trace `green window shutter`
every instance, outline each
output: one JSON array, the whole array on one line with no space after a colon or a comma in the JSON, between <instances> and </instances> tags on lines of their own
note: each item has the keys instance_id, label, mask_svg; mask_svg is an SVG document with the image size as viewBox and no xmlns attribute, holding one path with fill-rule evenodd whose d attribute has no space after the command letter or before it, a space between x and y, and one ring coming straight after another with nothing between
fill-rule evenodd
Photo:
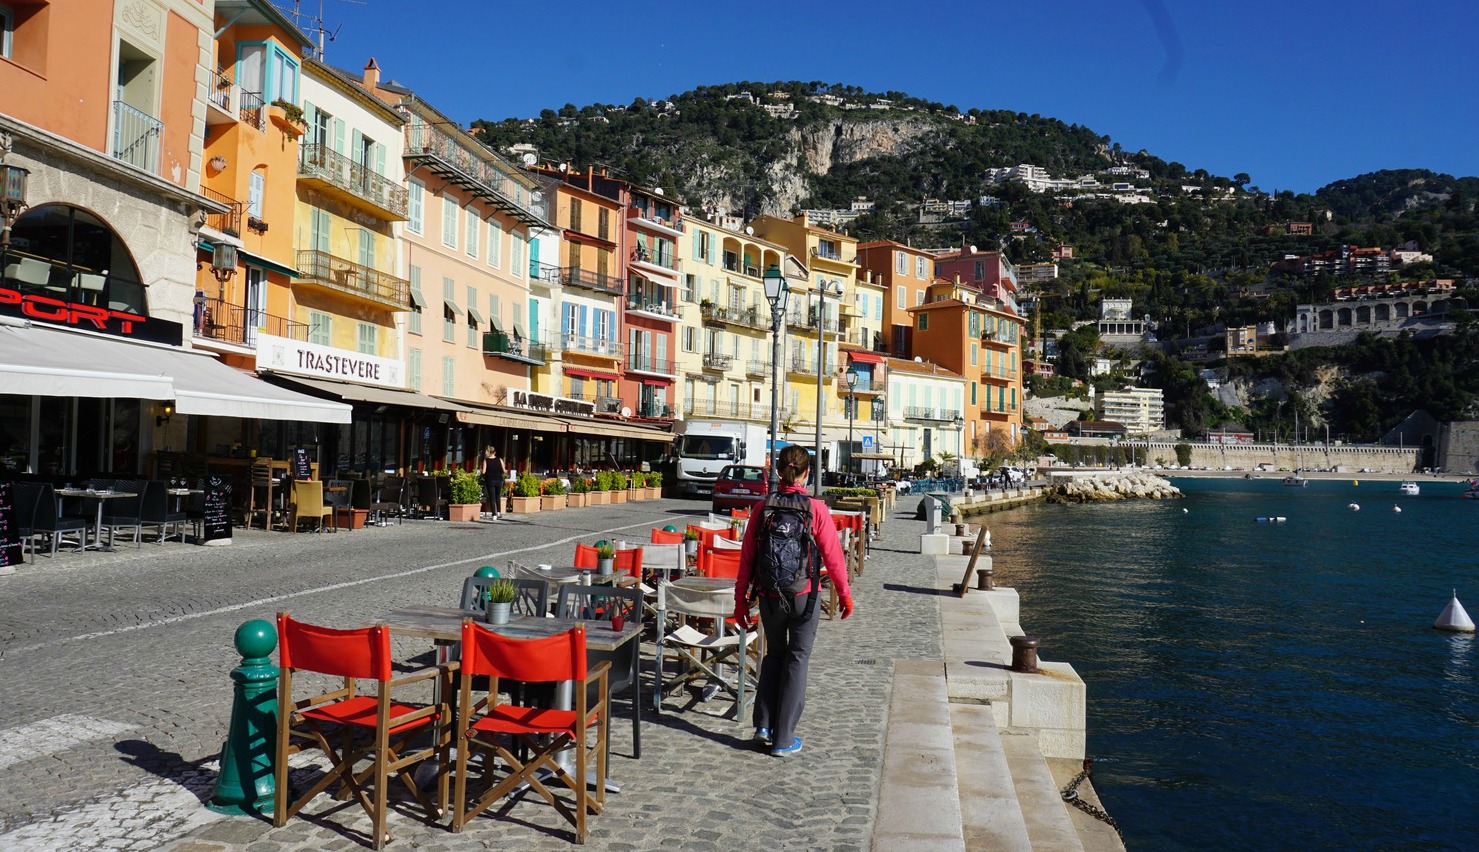
<instances>
[{"instance_id":1,"label":"green window shutter","mask_svg":"<svg viewBox=\"0 0 1479 852\"><path fill-rule=\"evenodd\" d=\"M375 146L375 172L382 177L386 175L386 145L377 143Z\"/></svg>"},{"instance_id":2,"label":"green window shutter","mask_svg":"<svg viewBox=\"0 0 1479 852\"><path fill-rule=\"evenodd\" d=\"M333 150L341 155L345 153L345 126L343 120L335 117L332 121L333 128Z\"/></svg>"},{"instance_id":3,"label":"green window shutter","mask_svg":"<svg viewBox=\"0 0 1479 852\"><path fill-rule=\"evenodd\" d=\"M362 160L363 152L363 135L358 129L352 130L352 146L350 152L351 161L358 165L365 165Z\"/></svg>"}]
</instances>

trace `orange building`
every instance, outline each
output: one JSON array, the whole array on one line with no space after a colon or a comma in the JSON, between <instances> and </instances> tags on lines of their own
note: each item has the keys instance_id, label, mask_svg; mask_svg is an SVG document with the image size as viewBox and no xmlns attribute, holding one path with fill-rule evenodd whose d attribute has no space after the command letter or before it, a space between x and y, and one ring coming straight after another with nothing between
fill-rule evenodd
<instances>
[{"instance_id":1,"label":"orange building","mask_svg":"<svg viewBox=\"0 0 1479 852\"><path fill-rule=\"evenodd\" d=\"M882 287L884 296L882 334L886 351L893 357L908 359L914 356L912 345L914 318L907 309L924 303L927 289L935 277L935 257L929 252L890 240L862 243L858 249L858 261L865 274Z\"/></svg>"}]
</instances>

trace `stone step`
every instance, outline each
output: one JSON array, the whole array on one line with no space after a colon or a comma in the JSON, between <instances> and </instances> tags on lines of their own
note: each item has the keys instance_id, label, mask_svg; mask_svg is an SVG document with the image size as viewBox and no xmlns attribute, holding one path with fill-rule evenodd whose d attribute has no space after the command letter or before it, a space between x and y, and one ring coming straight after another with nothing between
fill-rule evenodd
<instances>
[{"instance_id":1,"label":"stone step","mask_svg":"<svg viewBox=\"0 0 1479 852\"><path fill-rule=\"evenodd\" d=\"M990 706L977 704L952 704L949 709L954 741L958 793L963 821L965 849L997 852L1029 852L1033 849L999 732Z\"/></svg>"},{"instance_id":2,"label":"stone step","mask_svg":"<svg viewBox=\"0 0 1479 852\"><path fill-rule=\"evenodd\" d=\"M1032 849L1041 852L1084 852L1084 847L1037 741L1031 734L1001 731L1000 740L1013 783L1019 808L1025 822Z\"/></svg>"},{"instance_id":3,"label":"stone step","mask_svg":"<svg viewBox=\"0 0 1479 852\"><path fill-rule=\"evenodd\" d=\"M900 660L895 661L877 811L871 846L877 852L900 850L965 850L950 708L943 665L940 661Z\"/></svg>"}]
</instances>

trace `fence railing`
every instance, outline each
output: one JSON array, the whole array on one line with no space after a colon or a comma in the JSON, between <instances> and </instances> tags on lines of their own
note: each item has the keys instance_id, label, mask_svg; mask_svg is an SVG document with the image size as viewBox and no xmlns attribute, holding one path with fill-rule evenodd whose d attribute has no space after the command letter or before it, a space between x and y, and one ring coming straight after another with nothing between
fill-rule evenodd
<instances>
[{"instance_id":1,"label":"fence railing","mask_svg":"<svg viewBox=\"0 0 1479 852\"><path fill-rule=\"evenodd\" d=\"M322 143L315 143L301 147L298 171L299 176L318 178L374 205L402 217L406 216L408 195L407 189L387 179L364 164L356 162Z\"/></svg>"},{"instance_id":2,"label":"fence railing","mask_svg":"<svg viewBox=\"0 0 1479 852\"><path fill-rule=\"evenodd\" d=\"M409 284L407 280L340 258L323 251L313 250L297 250L296 263L302 279L312 280L339 291L368 297L385 304L400 308L409 305Z\"/></svg>"},{"instance_id":3,"label":"fence railing","mask_svg":"<svg viewBox=\"0 0 1479 852\"><path fill-rule=\"evenodd\" d=\"M639 246L631 252L631 261L639 262L672 270L677 270L677 262L672 252L656 252Z\"/></svg>"},{"instance_id":4,"label":"fence railing","mask_svg":"<svg viewBox=\"0 0 1479 852\"><path fill-rule=\"evenodd\" d=\"M262 93L242 90L239 97L240 104L239 113L241 121L260 130L264 128L265 105Z\"/></svg>"},{"instance_id":5,"label":"fence railing","mask_svg":"<svg viewBox=\"0 0 1479 852\"><path fill-rule=\"evenodd\" d=\"M212 297L204 300L200 310L196 314L193 331L193 336L247 346L255 346L259 329L271 336L288 338L307 342L309 326L305 323L297 322L256 309L228 303L221 299Z\"/></svg>"},{"instance_id":6,"label":"fence railing","mask_svg":"<svg viewBox=\"0 0 1479 852\"><path fill-rule=\"evenodd\" d=\"M231 79L222 71L211 72L208 82L208 97L209 101L225 112L231 112L231 93L233 86Z\"/></svg>"},{"instance_id":7,"label":"fence railing","mask_svg":"<svg viewBox=\"0 0 1479 852\"><path fill-rule=\"evenodd\" d=\"M585 353L608 357L621 358L624 350L622 344L614 340L604 338L570 334L562 334L560 343L562 351Z\"/></svg>"},{"instance_id":8,"label":"fence railing","mask_svg":"<svg viewBox=\"0 0 1479 852\"><path fill-rule=\"evenodd\" d=\"M676 375L676 367L674 361L667 359L661 359L641 353L628 353L626 364L627 369L643 372L665 375Z\"/></svg>"},{"instance_id":9,"label":"fence railing","mask_svg":"<svg viewBox=\"0 0 1479 852\"><path fill-rule=\"evenodd\" d=\"M225 194L203 186L200 189L201 194L210 199L226 205L231 209L224 213L211 213L207 215L207 225L215 230L223 232L230 232L239 236L243 209L242 203Z\"/></svg>"},{"instance_id":10,"label":"fence railing","mask_svg":"<svg viewBox=\"0 0 1479 852\"><path fill-rule=\"evenodd\" d=\"M752 360L746 361L746 374L750 376L769 376L772 371L772 362L768 361Z\"/></svg>"},{"instance_id":11,"label":"fence railing","mask_svg":"<svg viewBox=\"0 0 1479 852\"><path fill-rule=\"evenodd\" d=\"M703 357L703 367L706 369L712 369L722 371L727 371L732 365L734 360L732 356L727 354L714 352L716 353L705 353Z\"/></svg>"},{"instance_id":12,"label":"fence railing","mask_svg":"<svg viewBox=\"0 0 1479 852\"><path fill-rule=\"evenodd\" d=\"M123 101L114 101L115 123L112 154L116 158L148 173L155 173L157 169L159 142L164 126L162 121Z\"/></svg>"},{"instance_id":13,"label":"fence railing","mask_svg":"<svg viewBox=\"0 0 1479 852\"><path fill-rule=\"evenodd\" d=\"M405 128L406 155L410 157L429 156L456 170L480 185L481 189L494 195L498 201L534 219L544 221L545 211L542 204L536 204L537 196L515 181L502 167L513 168L490 150L477 150L465 145L449 134L418 118L414 118Z\"/></svg>"}]
</instances>

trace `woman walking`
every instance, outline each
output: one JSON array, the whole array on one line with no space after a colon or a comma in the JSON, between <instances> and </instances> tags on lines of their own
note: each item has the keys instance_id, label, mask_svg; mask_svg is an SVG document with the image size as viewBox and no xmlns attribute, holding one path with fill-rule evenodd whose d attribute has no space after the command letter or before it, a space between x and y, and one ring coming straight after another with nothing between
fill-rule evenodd
<instances>
[{"instance_id":1,"label":"woman walking","mask_svg":"<svg viewBox=\"0 0 1479 852\"><path fill-rule=\"evenodd\" d=\"M771 755L782 756L800 752L803 740L793 732L804 708L809 658L818 625L821 590L820 566L824 566L838 594L841 619L847 619L854 610L844 558L830 511L822 501L808 497L804 488L812 460L804 448L790 444L777 457L780 486L750 518L743 541L735 590L735 619L743 629L751 629L750 602L752 592L758 592L760 619L767 642L753 712L754 742L771 748Z\"/></svg>"},{"instance_id":2,"label":"woman walking","mask_svg":"<svg viewBox=\"0 0 1479 852\"><path fill-rule=\"evenodd\" d=\"M481 473L483 478L484 490L489 502L491 516L494 521L500 519L503 503L503 489L506 473L502 460L498 456L495 446L487 445L481 463Z\"/></svg>"}]
</instances>

